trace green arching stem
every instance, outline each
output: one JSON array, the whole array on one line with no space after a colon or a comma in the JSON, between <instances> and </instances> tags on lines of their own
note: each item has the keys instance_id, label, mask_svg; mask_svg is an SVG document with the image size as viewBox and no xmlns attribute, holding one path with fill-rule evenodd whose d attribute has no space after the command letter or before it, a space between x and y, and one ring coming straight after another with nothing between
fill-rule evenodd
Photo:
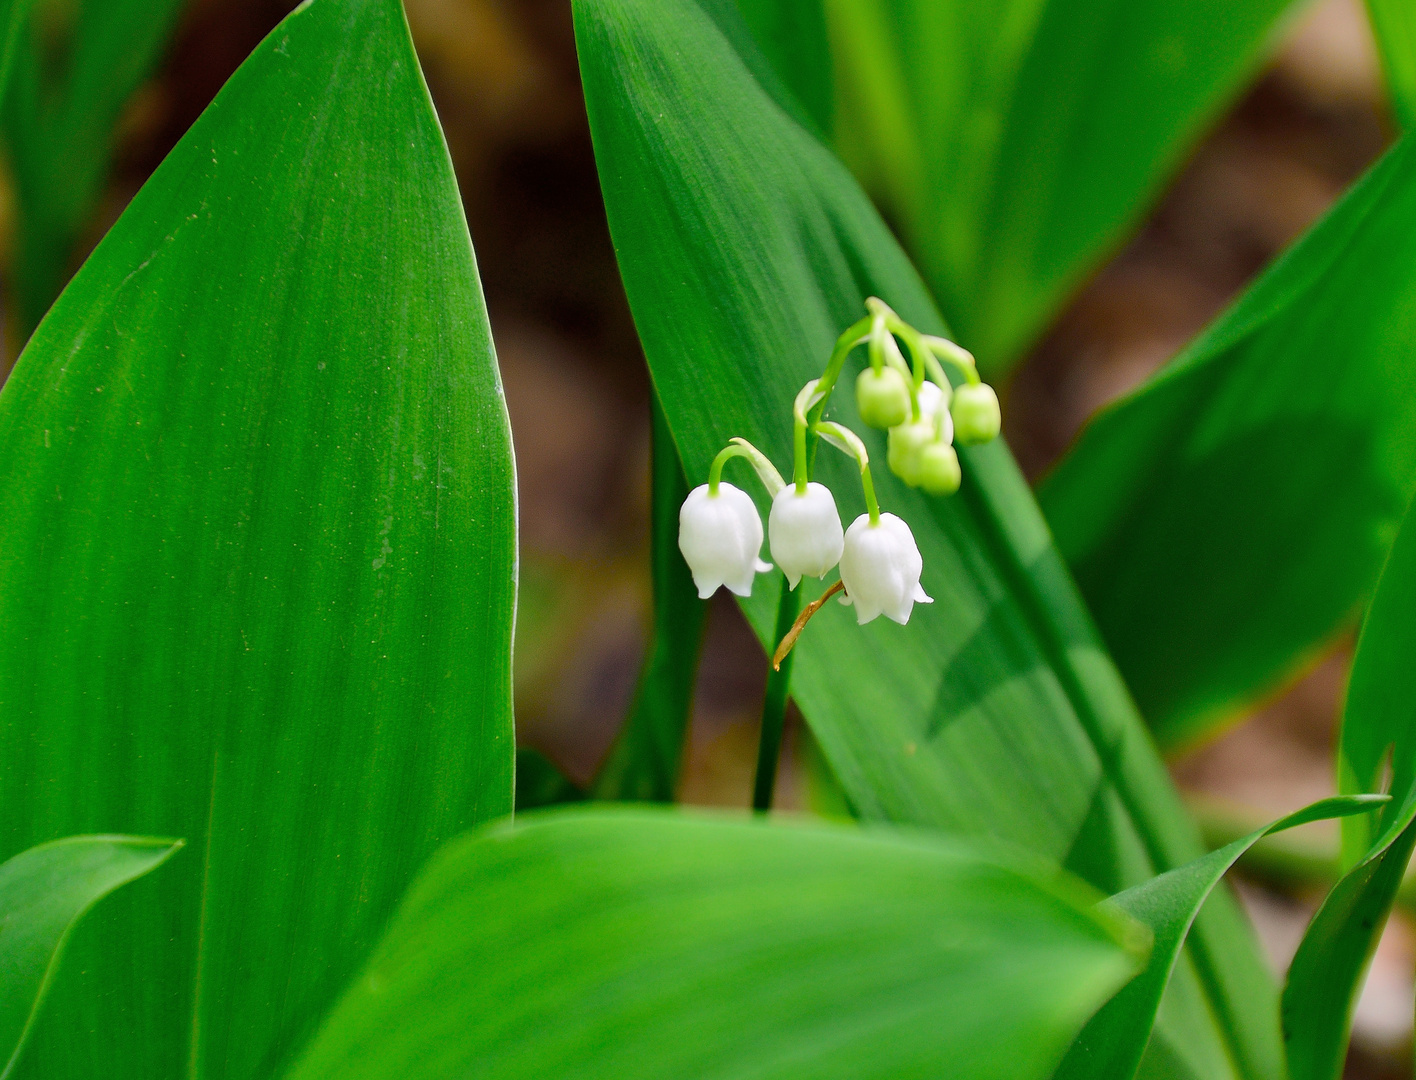
<instances>
[{"instance_id":1,"label":"green arching stem","mask_svg":"<svg viewBox=\"0 0 1416 1080\"><path fill-rule=\"evenodd\" d=\"M934 365L942 375L942 368L938 364L938 359L942 358L947 361L963 374L967 382L972 385L979 385L982 381L977 369L976 362L972 354L955 343L947 339L935 336L923 336L922 341L928 350L928 355L934 358Z\"/></svg>"},{"instance_id":2,"label":"green arching stem","mask_svg":"<svg viewBox=\"0 0 1416 1080\"><path fill-rule=\"evenodd\" d=\"M868 509L870 526L877 526L880 522L880 512L874 491L873 482L869 468L867 464L862 463L861 470L861 480L865 499Z\"/></svg>"},{"instance_id":3,"label":"green arching stem","mask_svg":"<svg viewBox=\"0 0 1416 1080\"><path fill-rule=\"evenodd\" d=\"M709 497L717 497L723 469L727 462L735 457L743 457L748 459L768 493L769 497L774 497L785 485L780 475L769 459L747 440L736 436L714 459L710 467L708 481Z\"/></svg>"},{"instance_id":4,"label":"green arching stem","mask_svg":"<svg viewBox=\"0 0 1416 1080\"><path fill-rule=\"evenodd\" d=\"M885 315L876 313L872 321L868 341L869 345L868 349L869 361L873 370L878 374L882 369L885 362L885 338L887 334Z\"/></svg>"},{"instance_id":5,"label":"green arching stem","mask_svg":"<svg viewBox=\"0 0 1416 1080\"><path fill-rule=\"evenodd\" d=\"M857 435L848 428L830 421L821 421L814 425L815 432L842 451L855 459L859 466L863 491L869 514L869 519L872 526L879 524L880 514L869 466L869 458L866 448Z\"/></svg>"},{"instance_id":6,"label":"green arching stem","mask_svg":"<svg viewBox=\"0 0 1416 1080\"><path fill-rule=\"evenodd\" d=\"M816 402L816 395L820 380L810 380L798 394L793 404L794 430L794 456L793 479L798 495L805 495L810 477L810 461L807 449L807 436L809 425L806 415Z\"/></svg>"}]
</instances>

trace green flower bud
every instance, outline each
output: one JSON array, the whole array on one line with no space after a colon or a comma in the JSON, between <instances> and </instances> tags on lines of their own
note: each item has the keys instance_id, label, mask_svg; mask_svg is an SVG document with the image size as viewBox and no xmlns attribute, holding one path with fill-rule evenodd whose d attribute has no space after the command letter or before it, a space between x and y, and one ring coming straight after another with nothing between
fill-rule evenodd
<instances>
[{"instance_id":1,"label":"green flower bud","mask_svg":"<svg viewBox=\"0 0 1416 1080\"><path fill-rule=\"evenodd\" d=\"M950 495L958 490L961 482L961 469L957 454L952 445L937 440L924 446L919 455L919 486L929 494L939 496Z\"/></svg>"},{"instance_id":2,"label":"green flower bud","mask_svg":"<svg viewBox=\"0 0 1416 1080\"><path fill-rule=\"evenodd\" d=\"M936 432L932 420L902 424L889 429L887 463L892 472L911 486L918 487L921 481L921 454L926 446L936 441Z\"/></svg>"},{"instance_id":3,"label":"green flower bud","mask_svg":"<svg viewBox=\"0 0 1416 1080\"><path fill-rule=\"evenodd\" d=\"M988 442L998 435L1001 428L1001 414L997 396L992 387L985 383L960 385L954 389L950 409L954 424L955 441L965 445L978 444Z\"/></svg>"},{"instance_id":4,"label":"green flower bud","mask_svg":"<svg viewBox=\"0 0 1416 1080\"><path fill-rule=\"evenodd\" d=\"M880 369L866 368L856 380L856 397L860 417L866 425L879 429L888 429L905 422L911 414L909 388L903 375L895 368L886 366Z\"/></svg>"}]
</instances>

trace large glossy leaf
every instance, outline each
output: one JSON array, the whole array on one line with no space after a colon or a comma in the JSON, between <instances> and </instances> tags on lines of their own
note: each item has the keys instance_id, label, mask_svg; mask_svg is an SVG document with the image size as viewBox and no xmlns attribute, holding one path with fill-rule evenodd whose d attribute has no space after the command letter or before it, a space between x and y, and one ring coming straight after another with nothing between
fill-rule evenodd
<instances>
[{"instance_id":1,"label":"large glossy leaf","mask_svg":"<svg viewBox=\"0 0 1416 1080\"><path fill-rule=\"evenodd\" d=\"M1408 128L1416 121L1416 9L1406 0L1367 0L1367 5L1395 110L1403 125Z\"/></svg>"},{"instance_id":2,"label":"large glossy leaf","mask_svg":"<svg viewBox=\"0 0 1416 1080\"><path fill-rule=\"evenodd\" d=\"M19 213L17 253L13 276L23 334L29 334L65 284L77 242L90 223L108 177L116 128L130 97L156 63L187 0L24 0L35 9L20 40L4 112L5 130Z\"/></svg>"},{"instance_id":3,"label":"large glossy leaf","mask_svg":"<svg viewBox=\"0 0 1416 1080\"><path fill-rule=\"evenodd\" d=\"M1090 905L1085 893L1045 870L1018 868L954 843L838 829L776 827L642 810L555 813L460 840L442 852L419 879L367 969L349 991L289 1080L433 1080L568 1077L611 1080L853 1077L886 1080L937 1075L942 1061L957 1080L1046 1078L1079 1024L1135 970L1148 942L1137 926Z\"/></svg>"},{"instance_id":4,"label":"large glossy leaf","mask_svg":"<svg viewBox=\"0 0 1416 1080\"><path fill-rule=\"evenodd\" d=\"M1387 801L1385 796L1359 795L1325 799L1234 841L1192 862L1112 897L1110 904L1153 930L1154 944L1146 968L1094 1016L1077 1038L1057 1074L1057 1080L1130 1080L1142 1059L1166 987L1195 916L1223 875L1256 843L1267 836L1308 823L1329 818L1366 815Z\"/></svg>"},{"instance_id":5,"label":"large glossy leaf","mask_svg":"<svg viewBox=\"0 0 1416 1080\"><path fill-rule=\"evenodd\" d=\"M797 648L793 693L851 801L862 815L1002 837L1072 866L1110 893L1204 853L1114 670L1101 647L1029 492L1005 446L966 451L964 489L954 500L929 500L876 469L881 505L908 521L924 554L924 588L937 602L917 608L907 628L881 619L861 629L847 608L829 605L810 623ZM703 481L710 459L732 436L745 436L784 467L791 458L791 400L806 381L819 375L837 333L860 317L864 296L877 293L923 329L943 329L919 279L846 170L754 76L761 64L729 11L684 0L581 0L574 8L584 84L608 213L626 287L659 396L692 483ZM1275 990L1229 896L1218 895L1200 916L1174 1000L1161 1025L1224 1074L1234 1059L1245 1075L1275 1077L1282 1071ZM817 462L849 522L863 507L857 474L841 455L829 454ZM773 636L781 576L761 577L745 611L764 644ZM834 417L854 424L854 404L847 390L832 402ZM868 432L870 453L883 462L883 441Z\"/></svg>"},{"instance_id":6,"label":"large glossy leaf","mask_svg":"<svg viewBox=\"0 0 1416 1080\"><path fill-rule=\"evenodd\" d=\"M510 657L515 531L509 436L472 253L452 172L397 0L314 0L290 16L243 66L132 203L41 325L0 396L0 717L0 851L99 827L187 837L195 855L124 891L80 927L21 1071L34 1076L265 1078L300 1045L367 953L418 866L447 837L512 809Z\"/></svg>"},{"instance_id":7,"label":"large glossy leaf","mask_svg":"<svg viewBox=\"0 0 1416 1080\"><path fill-rule=\"evenodd\" d=\"M988 3L960 0L828 0L843 103L838 125L845 152L894 212L948 318L987 370L1002 371L1018 357L1069 293L1131 227L1201 133L1252 73L1288 0L1010 0Z\"/></svg>"},{"instance_id":8,"label":"large glossy leaf","mask_svg":"<svg viewBox=\"0 0 1416 1080\"><path fill-rule=\"evenodd\" d=\"M1416 222L1416 144L1400 144L1218 321L1139 392L1099 413L1039 493L1043 507L1114 656L1163 745L1192 742L1304 663L1350 621L1373 583L1416 479L1416 272L1408 247Z\"/></svg>"},{"instance_id":9,"label":"large glossy leaf","mask_svg":"<svg viewBox=\"0 0 1416 1080\"><path fill-rule=\"evenodd\" d=\"M1357 994L1416 844L1416 672L1411 664L1416 638L1416 513L1408 512L1385 567L1363 625L1349 683L1339 750L1339 783L1345 791L1380 791L1389 765L1391 802L1376 826L1360 818L1344 825L1344 847L1359 857L1325 900L1293 959L1283 999L1283 1018L1292 1080L1333 1080L1341 1074Z\"/></svg>"},{"instance_id":10,"label":"large glossy leaf","mask_svg":"<svg viewBox=\"0 0 1416 1080\"><path fill-rule=\"evenodd\" d=\"M121 836L80 836L54 841L23 851L0 866L0 1064L0 1078L11 1076L27 1036L55 974L64 944L75 923L105 895L155 869L183 845L181 841Z\"/></svg>"}]
</instances>

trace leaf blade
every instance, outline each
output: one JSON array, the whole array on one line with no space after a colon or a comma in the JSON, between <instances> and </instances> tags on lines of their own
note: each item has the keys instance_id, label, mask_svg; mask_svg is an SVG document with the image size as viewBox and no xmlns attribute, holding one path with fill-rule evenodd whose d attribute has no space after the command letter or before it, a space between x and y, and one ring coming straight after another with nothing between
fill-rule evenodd
<instances>
[{"instance_id":1,"label":"leaf blade","mask_svg":"<svg viewBox=\"0 0 1416 1080\"><path fill-rule=\"evenodd\" d=\"M1416 517L1409 509L1384 568L1362 628L1350 678L1339 749L1339 783L1346 792L1379 789L1388 754L1391 750L1391 801L1376 828L1344 828L1344 848L1360 856L1327 896L1308 929L1291 964L1282 1002L1289 1067L1294 1080L1327 1080L1341 1074L1358 990L1385 924L1416 843L1416 710L1412 707L1414 680L1409 663L1413 638L1410 614L1416 597Z\"/></svg>"},{"instance_id":2,"label":"leaf blade","mask_svg":"<svg viewBox=\"0 0 1416 1080\"><path fill-rule=\"evenodd\" d=\"M0 967L6 974L0 985L0 1054L5 1058L0 1077L11 1076L55 973L66 940L75 922L109 893L157 868L183 846L181 841L115 836L75 836L33 847L0 864Z\"/></svg>"},{"instance_id":3,"label":"leaf blade","mask_svg":"<svg viewBox=\"0 0 1416 1080\"><path fill-rule=\"evenodd\" d=\"M1038 493L1049 522L1123 673L1162 745L1174 748L1194 742L1303 665L1349 621L1374 581L1416 479L1416 385L1404 356L1416 334L1416 281L1400 239L1416 218L1416 151L1404 140L1200 338L1135 394L1098 414ZM1146 582L1144 604L1133 590Z\"/></svg>"},{"instance_id":4,"label":"leaf blade","mask_svg":"<svg viewBox=\"0 0 1416 1080\"><path fill-rule=\"evenodd\" d=\"M1100 1009L1074 1043L1055 1076L1060 1080L1131 1080L1142 1059L1164 994L1190 927L1206 898L1226 873L1255 843L1267 836L1314 821L1369 813L1387 801L1383 796L1339 796L1315 803L1189 863L1114 896L1107 902L1150 928L1156 937L1146 969Z\"/></svg>"},{"instance_id":5,"label":"leaf blade","mask_svg":"<svg viewBox=\"0 0 1416 1080\"><path fill-rule=\"evenodd\" d=\"M42 324L0 396L0 449L13 466L0 490L0 621L23 630L0 643L0 744L7 769L0 844L8 848L97 826L186 836L204 856L126 890L83 926L24 1065L25 1075L259 1077L291 1055L369 948L422 858L448 837L512 809L511 652L515 541L510 440L471 246L445 147L396 0L314 0L290 16L247 61L130 206ZM167 913L162 926L144 927L143 908Z\"/></svg>"},{"instance_id":6,"label":"leaf blade","mask_svg":"<svg viewBox=\"0 0 1416 1080\"><path fill-rule=\"evenodd\" d=\"M945 1059L959 1078L1045 1078L1080 1019L1135 969L1137 943L1122 920L1107 921L1043 866L1023 871L941 840L805 826L790 828L661 812L602 810L535 815L513 829L494 829L454 843L433 862L412 892L380 950L291 1075L291 1080L461 1077L470 1071L499 1080L550 1075L633 1080L690 1076L787 1078L840 1074L865 1078L928 1075Z\"/></svg>"}]
</instances>

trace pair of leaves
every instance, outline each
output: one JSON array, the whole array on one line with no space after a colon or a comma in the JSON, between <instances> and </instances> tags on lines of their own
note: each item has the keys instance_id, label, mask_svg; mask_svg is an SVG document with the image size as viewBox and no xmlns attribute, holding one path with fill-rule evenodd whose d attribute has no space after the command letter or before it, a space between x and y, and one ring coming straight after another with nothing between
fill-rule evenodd
<instances>
[{"instance_id":1,"label":"pair of leaves","mask_svg":"<svg viewBox=\"0 0 1416 1080\"><path fill-rule=\"evenodd\" d=\"M1001 373L1014 363L1072 291L1129 230L1203 130L1252 74L1289 0L1151 0L1012 0L984 5L965 0L828 0L844 112L837 118L837 138L848 161L894 212L943 311L988 372Z\"/></svg>"},{"instance_id":2,"label":"pair of leaves","mask_svg":"<svg viewBox=\"0 0 1416 1080\"><path fill-rule=\"evenodd\" d=\"M266 1077L280 1070L364 959L417 868L447 838L511 811L510 638L514 597L515 522L509 435L470 244L448 158L397 0L315 0L287 18L237 73L124 214L40 326L0 396L0 620L7 632L0 644L0 848L13 852L57 836L106 829L186 837L199 854L125 890L79 927L19 1071L23 1075Z\"/></svg>"},{"instance_id":3,"label":"pair of leaves","mask_svg":"<svg viewBox=\"0 0 1416 1080\"><path fill-rule=\"evenodd\" d=\"M1109 893L1202 855L1198 840L1087 617L1026 485L1002 444L964 450L964 488L955 500L930 500L877 469L880 504L909 522L924 556L924 589L937 600L901 628L883 620L858 628L850 611L831 604L814 618L797 647L793 693L849 797L862 816L1004 838L1066 863ZM838 332L861 317L865 295L879 295L927 333L944 329L918 277L845 168L815 139L803 111L754 47L744 24L724 4L687 0L582 0L574 7L583 81L612 234L655 388L692 484L730 436L745 436L780 465L791 460L790 404L805 381L818 376ZM1217 893L1202 913L1176 981L1179 1004L1162 1013L1160 1042L1196 1048L1194 1054L1247 1076L1278 1077L1282 1071L1275 989L1231 898ZM832 454L818 459L818 478L832 488L848 521L864 507L855 470ZM764 644L772 644L781 577L762 578L744 609ZM859 430L848 390L832 400L833 415ZM883 438L866 433L872 458L885 459Z\"/></svg>"}]
</instances>

